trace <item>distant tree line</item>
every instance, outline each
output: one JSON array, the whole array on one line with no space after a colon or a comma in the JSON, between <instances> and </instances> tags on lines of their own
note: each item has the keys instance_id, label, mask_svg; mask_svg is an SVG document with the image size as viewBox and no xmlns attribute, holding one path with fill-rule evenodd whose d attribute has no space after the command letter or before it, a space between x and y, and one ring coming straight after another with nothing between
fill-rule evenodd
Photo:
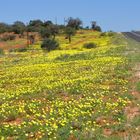
<instances>
[{"instance_id":1,"label":"distant tree line","mask_svg":"<svg viewBox=\"0 0 140 140\"><path fill-rule=\"evenodd\" d=\"M56 43L55 39L57 34L65 34L67 39L69 40L69 43L71 43L71 37L76 34L76 31L80 29L92 29L92 30L101 32L101 27L97 25L96 26L96 22L92 22L91 24L91 28L87 27L85 28L82 26L83 24L82 20L78 18L73 18L71 17L66 20L66 25L59 25L55 24L51 21L50 20L44 21L38 19L36 20L32 20L27 24L21 21L17 21L10 25L5 23L0 23L0 34L6 33L10 33L17 34L20 36L18 37L23 37L25 34L26 32L27 40L30 40L30 43L33 44L35 39L36 38L32 35L29 34L35 32L39 33L44 42L42 46L42 48L46 48L43 46L48 46L44 44L50 43L48 44L54 44L58 47L59 46L58 43ZM5 37L3 38L5 39L0 39L4 41L6 40L10 40L15 39L15 36L10 35ZM56 47L51 47L54 48Z\"/></svg>"},{"instance_id":2,"label":"distant tree line","mask_svg":"<svg viewBox=\"0 0 140 140\"><path fill-rule=\"evenodd\" d=\"M71 17L66 20L67 24L65 25L57 25L55 24L51 21L50 20L44 21L37 19L39 20L31 20L26 26L25 23L21 21L17 21L10 25L11 24L1 23L0 24L0 35L1 33L10 32L14 32L16 34L21 34L21 36L24 32L28 31L29 32L37 32L44 34L44 32L42 33L42 30L47 30L48 32L47 36L49 36L53 35L54 39L55 37L55 36L58 32L58 30L65 30L66 27L70 27L76 30L83 29L87 29L87 26L86 28L82 27L82 23L84 23L80 20L82 19L77 18L73 18ZM91 29L99 31L101 31L101 30L100 26L98 26L93 22L92 21L91 28Z\"/></svg>"}]
</instances>

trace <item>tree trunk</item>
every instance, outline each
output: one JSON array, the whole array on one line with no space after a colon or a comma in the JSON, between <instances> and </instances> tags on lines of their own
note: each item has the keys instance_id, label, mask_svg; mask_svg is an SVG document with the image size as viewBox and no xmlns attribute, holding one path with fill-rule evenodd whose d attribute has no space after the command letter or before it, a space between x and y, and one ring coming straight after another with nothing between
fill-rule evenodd
<instances>
[{"instance_id":1,"label":"tree trunk","mask_svg":"<svg viewBox=\"0 0 140 140\"><path fill-rule=\"evenodd\" d=\"M71 36L69 34L69 43L71 43Z\"/></svg>"},{"instance_id":2,"label":"tree trunk","mask_svg":"<svg viewBox=\"0 0 140 140\"><path fill-rule=\"evenodd\" d=\"M29 47L29 32L27 30L27 47Z\"/></svg>"},{"instance_id":3,"label":"tree trunk","mask_svg":"<svg viewBox=\"0 0 140 140\"><path fill-rule=\"evenodd\" d=\"M55 40L55 36L56 38L55 33L53 36L53 40Z\"/></svg>"}]
</instances>

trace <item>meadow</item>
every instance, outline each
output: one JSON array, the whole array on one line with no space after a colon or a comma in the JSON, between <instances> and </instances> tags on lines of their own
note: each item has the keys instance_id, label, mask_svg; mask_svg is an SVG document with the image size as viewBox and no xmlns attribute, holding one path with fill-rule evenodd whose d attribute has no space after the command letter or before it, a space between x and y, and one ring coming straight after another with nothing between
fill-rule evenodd
<instances>
[{"instance_id":1,"label":"meadow","mask_svg":"<svg viewBox=\"0 0 140 140\"><path fill-rule=\"evenodd\" d=\"M129 78L131 74L130 69L131 69L130 62L127 56L124 55L128 44L122 35L114 34L112 37L107 34L102 37L100 32L86 31L81 30L72 38L72 42L70 45L63 35L59 36L55 38L60 42L60 49L48 53L41 50L40 47L40 42L36 42L36 44L29 46L29 50L25 52L10 52L5 49L5 55L0 56L0 138L3 140L7 139L12 140L22 140L26 139L35 140L39 139L44 140L48 139L67 140L120 140L126 137L125 132L127 132L127 138L132 138L131 132L129 134L127 123L128 125L127 115L125 112L126 107L130 105L133 98L130 94L130 85ZM95 43L97 47L90 49L83 48L83 44L91 42ZM139 131L139 128L134 125L134 130L135 132Z\"/></svg>"}]
</instances>

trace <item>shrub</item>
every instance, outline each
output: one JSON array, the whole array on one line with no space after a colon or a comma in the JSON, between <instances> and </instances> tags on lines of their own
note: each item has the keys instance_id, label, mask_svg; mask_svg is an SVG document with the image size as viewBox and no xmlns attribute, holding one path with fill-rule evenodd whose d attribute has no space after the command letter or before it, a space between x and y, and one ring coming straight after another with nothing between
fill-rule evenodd
<instances>
[{"instance_id":1,"label":"shrub","mask_svg":"<svg viewBox=\"0 0 140 140\"><path fill-rule=\"evenodd\" d=\"M96 44L91 42L92 43L87 43L83 45L83 47L88 49L95 48L98 46Z\"/></svg>"},{"instance_id":2,"label":"shrub","mask_svg":"<svg viewBox=\"0 0 140 140\"><path fill-rule=\"evenodd\" d=\"M64 61L69 59L70 57L70 55L68 54L63 54L59 56L54 60L57 60Z\"/></svg>"},{"instance_id":3,"label":"shrub","mask_svg":"<svg viewBox=\"0 0 140 140\"><path fill-rule=\"evenodd\" d=\"M49 39L45 39L41 45L41 48L48 51L49 52L52 50L54 50L58 48L59 47L59 43L55 40L51 39L47 38Z\"/></svg>"},{"instance_id":4,"label":"shrub","mask_svg":"<svg viewBox=\"0 0 140 140\"><path fill-rule=\"evenodd\" d=\"M108 36L110 37L114 36L114 32L108 32Z\"/></svg>"},{"instance_id":5,"label":"shrub","mask_svg":"<svg viewBox=\"0 0 140 140\"><path fill-rule=\"evenodd\" d=\"M27 48L25 47L21 47L23 48L17 48L13 49L15 48L9 50L9 52L26 52L27 50Z\"/></svg>"},{"instance_id":6,"label":"shrub","mask_svg":"<svg viewBox=\"0 0 140 140\"><path fill-rule=\"evenodd\" d=\"M0 55L3 55L4 53L3 49L0 48Z\"/></svg>"},{"instance_id":7,"label":"shrub","mask_svg":"<svg viewBox=\"0 0 140 140\"><path fill-rule=\"evenodd\" d=\"M14 35L3 35L0 39L2 41L15 40L16 36Z\"/></svg>"},{"instance_id":8,"label":"shrub","mask_svg":"<svg viewBox=\"0 0 140 140\"><path fill-rule=\"evenodd\" d=\"M24 48L19 48L15 50L18 52L26 52L27 50L27 48L25 46Z\"/></svg>"},{"instance_id":9,"label":"shrub","mask_svg":"<svg viewBox=\"0 0 140 140\"><path fill-rule=\"evenodd\" d=\"M10 54L11 52L15 52L15 49L9 49Z\"/></svg>"},{"instance_id":10,"label":"shrub","mask_svg":"<svg viewBox=\"0 0 140 140\"><path fill-rule=\"evenodd\" d=\"M16 36L14 35L9 35L9 40L15 40Z\"/></svg>"},{"instance_id":11,"label":"shrub","mask_svg":"<svg viewBox=\"0 0 140 140\"><path fill-rule=\"evenodd\" d=\"M10 38L6 35L5 35L1 37L0 40L3 41L8 41L9 39Z\"/></svg>"},{"instance_id":12,"label":"shrub","mask_svg":"<svg viewBox=\"0 0 140 140\"><path fill-rule=\"evenodd\" d=\"M95 31L102 32L102 30L100 26L96 26L94 29Z\"/></svg>"},{"instance_id":13,"label":"shrub","mask_svg":"<svg viewBox=\"0 0 140 140\"><path fill-rule=\"evenodd\" d=\"M106 33L104 32L100 34L100 37L102 37L106 36Z\"/></svg>"}]
</instances>

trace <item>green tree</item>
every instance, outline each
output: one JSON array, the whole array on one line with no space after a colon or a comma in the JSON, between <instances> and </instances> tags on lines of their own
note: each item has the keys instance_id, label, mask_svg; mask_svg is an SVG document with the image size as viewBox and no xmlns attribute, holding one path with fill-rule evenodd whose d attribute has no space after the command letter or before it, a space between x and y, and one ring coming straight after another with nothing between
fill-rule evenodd
<instances>
[{"instance_id":1,"label":"green tree","mask_svg":"<svg viewBox=\"0 0 140 140\"><path fill-rule=\"evenodd\" d=\"M76 30L75 29L70 27L66 27L65 32L66 35L69 40L69 43L71 43L71 38L74 34L75 36Z\"/></svg>"},{"instance_id":2,"label":"green tree","mask_svg":"<svg viewBox=\"0 0 140 140\"><path fill-rule=\"evenodd\" d=\"M29 25L30 26L38 27L43 26L44 23L40 20L38 19L36 20L30 20Z\"/></svg>"},{"instance_id":3,"label":"green tree","mask_svg":"<svg viewBox=\"0 0 140 140\"><path fill-rule=\"evenodd\" d=\"M39 20L30 20L29 24L28 25L28 30L31 32L39 32L41 27L43 27L43 23L44 24L41 20L37 19Z\"/></svg>"},{"instance_id":4,"label":"green tree","mask_svg":"<svg viewBox=\"0 0 140 140\"><path fill-rule=\"evenodd\" d=\"M52 34L53 38L54 40L56 36L59 32L59 27L56 25L51 25L50 28L51 36Z\"/></svg>"},{"instance_id":5,"label":"green tree","mask_svg":"<svg viewBox=\"0 0 140 140\"><path fill-rule=\"evenodd\" d=\"M96 26L94 29L95 31L102 32L102 30L100 26Z\"/></svg>"},{"instance_id":6,"label":"green tree","mask_svg":"<svg viewBox=\"0 0 140 140\"><path fill-rule=\"evenodd\" d=\"M8 24L4 23L0 23L0 33L9 32L10 28L10 26Z\"/></svg>"},{"instance_id":7,"label":"green tree","mask_svg":"<svg viewBox=\"0 0 140 140\"><path fill-rule=\"evenodd\" d=\"M50 27L46 27L45 29L45 27L41 27L39 32L40 34L43 39L48 38L50 38L52 34Z\"/></svg>"},{"instance_id":8,"label":"green tree","mask_svg":"<svg viewBox=\"0 0 140 140\"><path fill-rule=\"evenodd\" d=\"M20 21L18 21L14 22L14 24L12 26L12 32L13 32L17 34L21 34L22 35L26 28L25 24L24 23Z\"/></svg>"},{"instance_id":9,"label":"green tree","mask_svg":"<svg viewBox=\"0 0 140 140\"><path fill-rule=\"evenodd\" d=\"M91 28L94 30L95 29L97 24L96 21L92 21L91 24Z\"/></svg>"},{"instance_id":10,"label":"green tree","mask_svg":"<svg viewBox=\"0 0 140 140\"><path fill-rule=\"evenodd\" d=\"M80 27L81 24L82 26L82 22L79 18L75 18L75 19L71 17L69 18L68 18L67 22L67 26L70 27L75 28L77 31Z\"/></svg>"},{"instance_id":11,"label":"green tree","mask_svg":"<svg viewBox=\"0 0 140 140\"><path fill-rule=\"evenodd\" d=\"M44 25L44 27L50 26L53 25L52 21L48 20L46 21L45 21L43 25Z\"/></svg>"}]
</instances>

